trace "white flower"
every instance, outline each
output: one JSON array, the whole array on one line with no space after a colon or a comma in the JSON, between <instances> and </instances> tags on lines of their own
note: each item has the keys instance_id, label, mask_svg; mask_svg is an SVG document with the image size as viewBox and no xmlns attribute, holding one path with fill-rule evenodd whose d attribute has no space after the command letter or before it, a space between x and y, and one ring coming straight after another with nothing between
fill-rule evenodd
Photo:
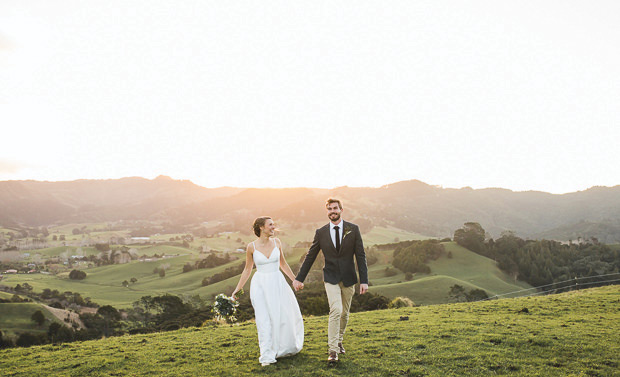
<instances>
[{"instance_id":1,"label":"white flower","mask_svg":"<svg viewBox=\"0 0 620 377\"><path fill-rule=\"evenodd\" d=\"M231 297L229 297L223 294L218 294L215 299L213 307L213 311L216 316L216 320L226 319L231 322L235 322L237 320L234 314L236 313L239 303Z\"/></svg>"}]
</instances>

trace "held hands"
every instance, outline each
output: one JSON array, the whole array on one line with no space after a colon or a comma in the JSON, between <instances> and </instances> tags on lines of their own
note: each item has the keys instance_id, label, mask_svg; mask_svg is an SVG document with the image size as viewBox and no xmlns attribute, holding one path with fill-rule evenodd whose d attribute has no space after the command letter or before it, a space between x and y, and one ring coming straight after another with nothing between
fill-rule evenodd
<instances>
[{"instance_id":1,"label":"held hands","mask_svg":"<svg viewBox=\"0 0 620 377\"><path fill-rule=\"evenodd\" d=\"M365 294L368 290L368 284L360 284L360 294Z\"/></svg>"},{"instance_id":2,"label":"held hands","mask_svg":"<svg viewBox=\"0 0 620 377\"><path fill-rule=\"evenodd\" d=\"M298 281L299 280L294 280L293 283L292 283L295 290L295 291L299 291L299 290L303 289L304 285L303 283Z\"/></svg>"}]
</instances>

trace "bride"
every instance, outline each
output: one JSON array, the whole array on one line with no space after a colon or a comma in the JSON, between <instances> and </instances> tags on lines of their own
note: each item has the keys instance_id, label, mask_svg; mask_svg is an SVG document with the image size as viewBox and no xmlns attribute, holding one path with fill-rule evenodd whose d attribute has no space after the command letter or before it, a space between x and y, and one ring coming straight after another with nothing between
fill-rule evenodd
<instances>
[{"instance_id":1,"label":"bride","mask_svg":"<svg viewBox=\"0 0 620 377\"><path fill-rule=\"evenodd\" d=\"M260 217L254 220L253 229L258 239L248 244L246 252L246 263L238 284L232 294L233 298L242 289L251 274L254 263L258 269L252 278L250 290L250 299L255 312L255 318L258 335L260 354L259 362L264 366L277 362L276 358L295 354L302 350L304 335L304 330L302 316L295 295L280 271L280 268L291 281L295 280L295 276L285 259L280 240L274 237L275 225L271 217Z\"/></svg>"}]
</instances>

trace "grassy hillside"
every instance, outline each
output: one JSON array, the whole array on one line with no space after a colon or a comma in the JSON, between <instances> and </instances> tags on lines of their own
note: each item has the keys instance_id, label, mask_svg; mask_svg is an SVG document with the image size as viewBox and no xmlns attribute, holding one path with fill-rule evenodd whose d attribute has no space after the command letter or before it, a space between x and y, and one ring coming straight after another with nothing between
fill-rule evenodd
<instances>
[{"instance_id":1,"label":"grassy hillside","mask_svg":"<svg viewBox=\"0 0 620 377\"><path fill-rule=\"evenodd\" d=\"M147 295L159 295L164 293L193 295L197 294L206 295L214 285L207 287L201 287L202 278L222 271L227 268L242 263L237 260L215 268L196 270L182 274L182 268L185 263L195 260L196 256L187 255L150 262L140 262L136 261L126 264L103 266L84 270L87 274L87 278L83 280L69 280L66 273L57 276L38 274L22 274L12 275L1 282L5 285L12 286L28 282L36 291L41 291L45 288L56 289L61 292L66 291L78 292L84 297L89 297L94 301L102 305L110 304L120 308L131 306L131 303ZM166 276L162 278L152 270L167 264ZM123 281L129 281L134 276L138 281L126 287L121 286Z\"/></svg>"},{"instance_id":2,"label":"grassy hillside","mask_svg":"<svg viewBox=\"0 0 620 377\"><path fill-rule=\"evenodd\" d=\"M182 272L183 264L197 260L198 255L188 254L151 262L141 262L135 261L127 264L103 266L84 270L88 275L86 279L79 281L69 280L66 273L57 276L37 274L7 275L1 284L12 286L26 282L34 287L35 291L40 291L46 288L77 292L102 305L109 304L119 308L128 307L142 296L168 293L179 295L200 295L206 299L223 292L229 295L238 281L238 276L205 287L201 285L202 279L242 263L243 259L236 260L215 268L196 270L186 273ZM442 257L435 261L430 262L431 275L415 274L412 281L406 281L403 272L387 277L384 272L386 267L391 267L391 250L378 252L379 261L369 268L369 279L372 284L371 291L391 297L402 296L411 298L415 303L424 305L449 302L448 293L452 285L459 284L468 289L480 288L486 291L489 295L504 294L531 287L525 283L516 281L498 269L494 261L474 253L453 243L444 243L447 251L452 252L452 258ZM139 250L140 255L144 252L161 253L165 249L166 253L187 251L188 249L165 246L150 246ZM307 249L299 248L289 248L287 259L290 265L296 264ZM152 270L163 265L169 265L164 279ZM134 277L138 279L137 283L131 283L128 288L122 286L122 281L129 281ZM241 258L244 254L233 254Z\"/></svg>"},{"instance_id":3,"label":"grassy hillside","mask_svg":"<svg viewBox=\"0 0 620 377\"><path fill-rule=\"evenodd\" d=\"M0 311L2 327L0 329L6 337L14 337L18 334L24 332L45 333L50 322L58 321L54 315L41 305L36 303L0 303ZM45 324L39 328L31 319L32 314L37 310L41 310L47 320Z\"/></svg>"},{"instance_id":4,"label":"grassy hillside","mask_svg":"<svg viewBox=\"0 0 620 377\"><path fill-rule=\"evenodd\" d=\"M0 292L0 299L10 300L13 296L13 294L1 291Z\"/></svg>"},{"instance_id":5,"label":"grassy hillside","mask_svg":"<svg viewBox=\"0 0 620 377\"><path fill-rule=\"evenodd\" d=\"M298 355L281 359L274 366L260 367L255 325L251 321L233 326L193 328L167 333L128 336L60 345L50 345L0 351L0 368L5 376L61 375L71 376L148 375L173 376L192 375L250 376L255 375L284 376L330 376L349 375L372 376L472 376L506 374L518 376L618 376L620 346L616 337L620 330L620 314L618 310L620 286L610 286L550 296L509 299L472 303L438 305L352 314L345 342L347 352L336 367L326 366L326 317L305 318L305 347ZM408 316L410 320L400 321L400 316Z\"/></svg>"},{"instance_id":6,"label":"grassy hillside","mask_svg":"<svg viewBox=\"0 0 620 377\"><path fill-rule=\"evenodd\" d=\"M493 260L472 252L452 242L444 243L446 251L452 253L452 258L442 257L429 263L431 274L415 274L413 280L406 281L403 272L387 278L384 273L385 266L392 266L388 263L378 263L369 268L369 278L373 285L371 290L390 297L403 296L411 298L417 304L433 304L449 302L448 294L451 286L456 284L461 285L467 289L484 289L490 296L512 292L531 287L524 282L516 281L498 268Z\"/></svg>"},{"instance_id":7,"label":"grassy hillside","mask_svg":"<svg viewBox=\"0 0 620 377\"><path fill-rule=\"evenodd\" d=\"M31 274L20 274L6 276L2 284L13 287L17 284L29 283L38 293L45 288L55 289L61 292L67 291L78 292L84 297L89 297L100 305L112 305L118 308L130 307L132 302L139 300L142 296L151 295L159 295L167 293L178 295L199 295L204 298L209 298L223 292L230 294L238 282L239 276L234 277L205 287L201 285L203 278L219 273L230 267L239 265L245 259L238 259L214 268L196 270L185 273L181 272L184 264L198 260L198 255L184 255L175 257L148 262L134 261L130 263L97 267L83 270L87 273L87 278L83 280L70 280L67 273L57 275ZM297 262L305 250L292 248L287 256L288 262L293 263ZM165 278L160 277L153 269L167 265ZM135 283L131 283L127 288L122 286L122 281L129 281L134 277L139 280ZM236 257L243 258L245 254L235 254ZM156 251L159 246L153 246Z\"/></svg>"},{"instance_id":8,"label":"grassy hillside","mask_svg":"<svg viewBox=\"0 0 620 377\"><path fill-rule=\"evenodd\" d=\"M392 227L374 227L367 233L363 234L364 244L367 246L379 244L383 244L396 242L397 238L399 241L414 240L423 240L431 237L415 233Z\"/></svg>"},{"instance_id":9,"label":"grassy hillside","mask_svg":"<svg viewBox=\"0 0 620 377\"><path fill-rule=\"evenodd\" d=\"M83 256L96 255L100 252L93 247L83 247L79 248L75 246L55 246L57 247L52 247L41 249L26 251L22 252L22 254L27 253L31 255L39 254L45 259L53 257L58 257L65 253L69 257L78 253L78 249L81 249Z\"/></svg>"}]
</instances>

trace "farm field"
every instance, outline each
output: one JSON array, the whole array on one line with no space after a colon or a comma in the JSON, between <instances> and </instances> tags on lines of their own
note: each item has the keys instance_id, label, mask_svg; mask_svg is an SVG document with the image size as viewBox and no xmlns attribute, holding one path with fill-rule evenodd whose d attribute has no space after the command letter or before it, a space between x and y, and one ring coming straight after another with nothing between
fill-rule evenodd
<instances>
[{"instance_id":1,"label":"farm field","mask_svg":"<svg viewBox=\"0 0 620 377\"><path fill-rule=\"evenodd\" d=\"M214 268L196 270L182 273L183 265L197 260L199 256L187 248L158 245L140 248L137 253L146 255L181 253L186 254L149 262L134 261L128 264L112 265L84 269L88 277L83 280L69 280L66 272L57 275L27 274L7 275L1 284L12 286L28 283L38 292L45 288L77 292L102 306L108 304L119 308L128 307L142 296L151 295L171 294L192 296L199 295L204 298L210 299L219 293L229 294L237 283L239 275L205 287L201 285L202 279L243 263L244 253L236 253L231 255L239 259ZM393 276L385 276L385 267L393 268L391 264L391 250L377 252L380 261L369 267L370 291L390 297L402 296L411 298L416 304L424 305L450 302L448 294L451 286L457 284L469 289L484 289L490 296L504 294L530 288L528 284L516 281L497 268L494 261L474 253L451 242L444 243L446 250L452 253L452 258L442 257L435 261L430 262L431 274L414 274L412 281L406 281L404 273L400 272ZM303 248L288 248L287 259L290 265L296 265L307 250ZM162 279L154 270L163 266L166 267L166 275ZM137 279L137 283L130 283L128 287L123 287L121 282L133 279Z\"/></svg>"}]
</instances>

